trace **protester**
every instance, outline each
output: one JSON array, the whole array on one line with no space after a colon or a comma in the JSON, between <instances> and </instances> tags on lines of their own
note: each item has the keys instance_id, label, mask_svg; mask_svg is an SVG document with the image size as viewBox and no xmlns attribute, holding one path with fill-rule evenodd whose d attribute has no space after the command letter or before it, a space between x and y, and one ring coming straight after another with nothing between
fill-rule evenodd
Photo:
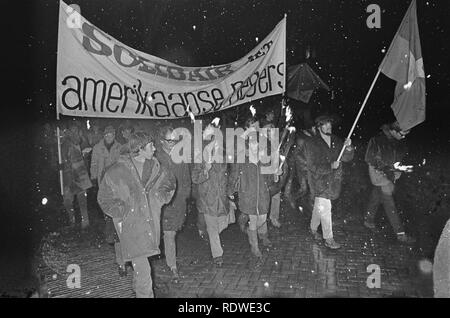
<instances>
[{"instance_id":1,"label":"protester","mask_svg":"<svg viewBox=\"0 0 450 318\"><path fill-rule=\"evenodd\" d=\"M322 115L315 119L317 130L317 134L311 137L308 142L306 151L307 155L307 165L311 178L311 190L314 196L314 204L310 226L311 232L315 240L321 241L321 237L317 232L318 226L322 225L322 232L326 247L333 249L338 249L342 246L334 240L332 228L332 205L331 200L335 200L339 197L343 175L342 164L337 160L342 147L345 146L345 150L341 159L344 163L353 159L354 151L349 138L344 144L336 135L332 134L332 127L334 119L330 116Z\"/></svg>"},{"instance_id":2,"label":"protester","mask_svg":"<svg viewBox=\"0 0 450 318\"><path fill-rule=\"evenodd\" d=\"M227 228L229 224L234 222L230 214L230 204L234 205L228 198L229 178L229 165L226 163L220 163L212 162L212 158L216 155L211 152L209 159L200 163L195 163L192 175L193 183L198 185L198 195L197 208L199 212L204 218L209 239L210 247L213 261L216 266L221 267L223 263L223 251L220 239L220 233ZM216 152L219 156L223 156L223 146L218 143L214 138L210 143L215 142L212 152Z\"/></svg>"},{"instance_id":3,"label":"protester","mask_svg":"<svg viewBox=\"0 0 450 318\"><path fill-rule=\"evenodd\" d=\"M180 136L176 136L173 128L169 126L163 126L159 132L159 139L160 145L156 154L158 160L165 168L173 173L176 179L177 185L176 191L171 202L162 209L162 226L164 234L164 251L167 265L170 269L174 278L179 278L178 268L176 260L176 235L177 231L181 230L186 218L187 206L187 201L191 194L191 171L190 163L175 163L171 155L171 151L178 141Z\"/></svg>"},{"instance_id":4,"label":"protester","mask_svg":"<svg viewBox=\"0 0 450 318\"><path fill-rule=\"evenodd\" d=\"M271 197L270 208L269 218L273 226L277 228L281 228L281 224L279 221L280 212L281 194L281 189ZM275 128L274 117L275 119L273 108L266 113L263 121L262 122L264 129L268 129L271 133L268 137L271 137L270 141L275 138L275 134L273 133Z\"/></svg>"},{"instance_id":5,"label":"protester","mask_svg":"<svg viewBox=\"0 0 450 318\"><path fill-rule=\"evenodd\" d=\"M381 127L381 132L370 140L366 151L365 160L369 167L369 174L373 187L369 202L365 214L364 225L370 229L376 229L374 221L380 203L382 203L386 214L399 242L409 244L415 243L415 239L407 235L398 214L393 195L395 188L395 182L400 178L401 174L400 170L395 169L394 164L401 163L407 152L407 148L403 140L409 131L402 131L398 123L396 122L390 124L386 124Z\"/></svg>"},{"instance_id":6,"label":"protester","mask_svg":"<svg viewBox=\"0 0 450 318\"><path fill-rule=\"evenodd\" d=\"M89 225L89 218L87 204L87 195L86 190L92 187L86 163L83 157L83 150L82 141L79 127L76 123L72 123L69 127L68 131L66 131L64 141L61 147L62 162L64 186L64 193L63 195L64 205L69 217L69 222L71 225L75 225L75 215L73 203L75 197L77 198L81 216L81 228L86 229Z\"/></svg>"},{"instance_id":7,"label":"protester","mask_svg":"<svg viewBox=\"0 0 450 318\"><path fill-rule=\"evenodd\" d=\"M118 133L116 137L116 139L119 143L123 145L127 144L131 135L135 130L133 125L132 124L129 120L127 120L122 124L120 125L118 129Z\"/></svg>"},{"instance_id":8,"label":"protester","mask_svg":"<svg viewBox=\"0 0 450 318\"><path fill-rule=\"evenodd\" d=\"M267 219L267 214L269 211L271 194L269 188L270 179L274 176L270 174L263 174L261 170L262 165L258 158L258 142L250 137L246 151L246 158L247 162L243 163L238 163L233 166L230 182L232 186L228 195L232 195L237 190L239 198L238 209L249 218L249 222L247 232L252 254L258 258L262 257L258 242L258 237L262 239L263 246L272 246L268 236Z\"/></svg>"},{"instance_id":9,"label":"protester","mask_svg":"<svg viewBox=\"0 0 450 318\"><path fill-rule=\"evenodd\" d=\"M151 267L147 258L160 253L159 247L160 239L160 224L161 207L171 201L176 188L176 180L172 173L162 166L154 156L155 149L153 136L142 132L138 132L131 135L127 146L129 153L120 157L118 161L106 171L99 187L98 200L103 212L113 218L119 238L123 261L131 261L134 269L133 278L133 288L138 298L154 298L152 287Z\"/></svg>"}]
</instances>

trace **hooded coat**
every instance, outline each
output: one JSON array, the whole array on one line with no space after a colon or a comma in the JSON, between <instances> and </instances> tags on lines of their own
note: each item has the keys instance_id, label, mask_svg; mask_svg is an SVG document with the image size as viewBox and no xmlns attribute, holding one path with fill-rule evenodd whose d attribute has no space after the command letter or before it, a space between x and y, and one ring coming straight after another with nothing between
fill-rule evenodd
<instances>
[{"instance_id":1,"label":"hooded coat","mask_svg":"<svg viewBox=\"0 0 450 318\"><path fill-rule=\"evenodd\" d=\"M113 218L119 219L119 239L121 243L122 255L126 262L138 257L148 257L160 253L159 247L160 243L160 219L162 206L170 201L175 191L176 185L175 177L154 158L145 161L141 178L130 156L125 154L112 166L107 170L99 186L98 201L104 213Z\"/></svg>"}]
</instances>

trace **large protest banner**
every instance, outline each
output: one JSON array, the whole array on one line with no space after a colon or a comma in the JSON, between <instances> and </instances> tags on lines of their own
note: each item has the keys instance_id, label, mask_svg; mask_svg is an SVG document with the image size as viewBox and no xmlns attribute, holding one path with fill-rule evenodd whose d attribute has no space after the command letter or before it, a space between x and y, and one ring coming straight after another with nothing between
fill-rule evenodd
<instances>
[{"instance_id":1,"label":"large protest banner","mask_svg":"<svg viewBox=\"0 0 450 318\"><path fill-rule=\"evenodd\" d=\"M61 0L59 11L59 21L57 67L57 102L58 112L64 115L94 117L173 119L188 116L188 109L197 115L223 110L264 97L284 93L285 80L286 18L279 22L273 31L248 54L239 60L228 64L205 67L184 67L134 49L118 41L93 25Z\"/></svg>"}]
</instances>

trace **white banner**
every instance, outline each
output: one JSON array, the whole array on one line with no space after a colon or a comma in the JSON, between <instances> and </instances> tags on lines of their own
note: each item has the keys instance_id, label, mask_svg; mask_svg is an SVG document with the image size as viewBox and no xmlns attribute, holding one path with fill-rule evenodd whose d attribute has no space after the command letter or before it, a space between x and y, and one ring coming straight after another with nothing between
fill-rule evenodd
<instances>
[{"instance_id":1,"label":"white banner","mask_svg":"<svg viewBox=\"0 0 450 318\"><path fill-rule=\"evenodd\" d=\"M264 97L283 93L285 81L286 18L279 22L275 29L248 54L239 60L232 63L207 67L183 67L129 47L110 36L90 23L61 0L59 14L58 53L57 60L57 107L60 114L74 116L96 117L173 119L188 116L188 109L197 115L223 110Z\"/></svg>"}]
</instances>

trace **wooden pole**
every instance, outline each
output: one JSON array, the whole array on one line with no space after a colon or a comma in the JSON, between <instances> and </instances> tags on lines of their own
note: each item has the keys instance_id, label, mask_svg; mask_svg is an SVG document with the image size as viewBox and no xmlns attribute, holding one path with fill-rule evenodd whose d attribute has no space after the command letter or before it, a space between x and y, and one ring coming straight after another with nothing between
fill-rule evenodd
<instances>
[{"instance_id":1,"label":"wooden pole","mask_svg":"<svg viewBox=\"0 0 450 318\"><path fill-rule=\"evenodd\" d=\"M379 76L381 72L381 68L380 68L377 73L371 85L369 90L361 107L356 118L350 131L346 139L350 139L351 135L352 135L358 121L367 102L370 95ZM340 161L342 156L345 149L345 144L344 144L337 159L337 161Z\"/></svg>"}]
</instances>

